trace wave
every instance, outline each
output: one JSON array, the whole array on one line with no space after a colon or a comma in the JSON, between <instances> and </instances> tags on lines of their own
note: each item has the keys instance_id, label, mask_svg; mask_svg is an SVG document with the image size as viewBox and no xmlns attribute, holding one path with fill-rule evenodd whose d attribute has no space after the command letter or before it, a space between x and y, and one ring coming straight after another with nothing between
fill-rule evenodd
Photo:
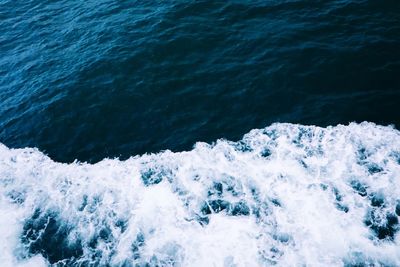
<instances>
[{"instance_id":1,"label":"wave","mask_svg":"<svg viewBox=\"0 0 400 267\"><path fill-rule=\"evenodd\" d=\"M55 162L35 148L12 149L0 144L0 260L3 266L202 266L311 266L400 265L399 233L400 197L400 132L392 127L363 122L325 128L277 123L263 129L252 130L237 142L219 140L213 144L197 143L191 151L173 153L169 151L132 157L127 160L107 159L95 164L76 162L69 164Z\"/></svg>"}]
</instances>

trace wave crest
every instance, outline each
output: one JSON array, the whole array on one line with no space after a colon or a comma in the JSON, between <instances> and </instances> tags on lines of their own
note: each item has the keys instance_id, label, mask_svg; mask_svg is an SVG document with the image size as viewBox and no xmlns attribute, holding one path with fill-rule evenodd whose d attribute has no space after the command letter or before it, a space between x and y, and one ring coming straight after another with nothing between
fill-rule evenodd
<instances>
[{"instance_id":1,"label":"wave crest","mask_svg":"<svg viewBox=\"0 0 400 267\"><path fill-rule=\"evenodd\" d=\"M107 159L95 164L75 162L71 164L56 163L36 149L10 149L0 144L0 211L7 216L0 217L1 262L11 266L19 265L95 266L99 265L126 266L233 266L275 265L351 266L363 263L375 265L400 265L399 235L400 197L400 133L396 129L364 122L325 128L288 124L274 124L266 128L253 130L237 142L219 140L213 144L197 143L191 151L175 153L169 151L132 157L126 161Z\"/></svg>"}]
</instances>

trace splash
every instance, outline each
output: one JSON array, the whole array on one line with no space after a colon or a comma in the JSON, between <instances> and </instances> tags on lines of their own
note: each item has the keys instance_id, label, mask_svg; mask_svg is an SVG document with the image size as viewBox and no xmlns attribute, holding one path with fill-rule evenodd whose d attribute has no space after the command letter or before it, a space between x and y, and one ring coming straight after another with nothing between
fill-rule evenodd
<instances>
[{"instance_id":1,"label":"splash","mask_svg":"<svg viewBox=\"0 0 400 267\"><path fill-rule=\"evenodd\" d=\"M400 204L400 132L392 127L385 127L366 122L325 128L288 124L274 124L264 129L253 130L237 142L219 140L213 144L197 143L191 151L175 153L169 151L132 157L125 161L106 159L96 164L79 163L65 164L55 162L36 149L10 149L0 144L0 260L3 266L268 266L358 266L363 264L377 266L400 266L399 228Z\"/></svg>"}]
</instances>

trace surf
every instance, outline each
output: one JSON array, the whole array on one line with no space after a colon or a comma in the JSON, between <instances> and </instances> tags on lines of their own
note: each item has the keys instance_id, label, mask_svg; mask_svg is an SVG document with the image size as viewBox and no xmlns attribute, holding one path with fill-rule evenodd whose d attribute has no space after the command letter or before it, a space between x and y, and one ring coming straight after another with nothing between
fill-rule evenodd
<instances>
[{"instance_id":1,"label":"surf","mask_svg":"<svg viewBox=\"0 0 400 267\"><path fill-rule=\"evenodd\" d=\"M237 142L221 139L213 143L196 143L192 150L179 152L164 151L159 153L133 156L127 160L105 159L95 164L75 161L69 164L56 162L35 148L12 149L0 144L0 260L4 266L200 266L336 266L364 264L393 266L400 265L399 233L400 199L400 132L391 126L382 126L367 122L325 127L277 123L262 129L253 129Z\"/></svg>"}]
</instances>

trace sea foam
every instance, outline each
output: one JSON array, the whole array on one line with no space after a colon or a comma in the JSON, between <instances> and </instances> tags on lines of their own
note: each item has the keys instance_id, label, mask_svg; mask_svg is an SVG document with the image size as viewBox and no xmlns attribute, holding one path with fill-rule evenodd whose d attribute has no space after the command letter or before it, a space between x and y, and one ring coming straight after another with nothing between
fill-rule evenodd
<instances>
[{"instance_id":1,"label":"sea foam","mask_svg":"<svg viewBox=\"0 0 400 267\"><path fill-rule=\"evenodd\" d=\"M253 130L237 142L219 140L213 144L197 143L191 151L175 153L169 151L132 157L127 160L107 159L95 164L75 162L71 164L56 163L35 148L10 149L0 144L0 261L3 266L143 266L360 266L400 266L400 237L399 233L400 197L400 132L390 126L386 127L364 122L325 128L288 124L274 124L264 129Z\"/></svg>"}]
</instances>

